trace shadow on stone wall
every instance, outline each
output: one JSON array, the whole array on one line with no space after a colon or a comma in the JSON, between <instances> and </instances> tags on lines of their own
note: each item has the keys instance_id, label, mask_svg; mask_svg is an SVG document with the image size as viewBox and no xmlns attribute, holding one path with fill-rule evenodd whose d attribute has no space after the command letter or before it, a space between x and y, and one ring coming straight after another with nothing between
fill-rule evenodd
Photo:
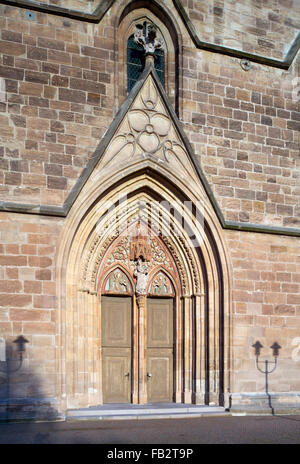
<instances>
[{"instance_id":1,"label":"shadow on stone wall","mask_svg":"<svg viewBox=\"0 0 300 464\"><path fill-rule=\"evenodd\" d=\"M25 362L20 359L20 355L14 343L7 343L5 349L5 360L0 361L0 421L27 420L59 420L60 415L53 405L53 398L48 398L43 394L43 390L40 378L35 373L31 368L27 367Z\"/></svg>"}]
</instances>

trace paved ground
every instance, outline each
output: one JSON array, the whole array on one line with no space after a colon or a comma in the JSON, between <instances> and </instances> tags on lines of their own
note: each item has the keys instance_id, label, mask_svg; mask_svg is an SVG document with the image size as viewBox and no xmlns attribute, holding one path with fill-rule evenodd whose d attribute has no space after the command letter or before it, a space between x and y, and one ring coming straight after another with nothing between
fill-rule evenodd
<instances>
[{"instance_id":1,"label":"paved ground","mask_svg":"<svg viewBox=\"0 0 300 464\"><path fill-rule=\"evenodd\" d=\"M74 421L51 423L36 423L0 424L0 444L104 444L108 445L165 444L185 445L190 444L300 444L300 416L256 416L230 417L207 417L188 419L125 420L113 421Z\"/></svg>"}]
</instances>

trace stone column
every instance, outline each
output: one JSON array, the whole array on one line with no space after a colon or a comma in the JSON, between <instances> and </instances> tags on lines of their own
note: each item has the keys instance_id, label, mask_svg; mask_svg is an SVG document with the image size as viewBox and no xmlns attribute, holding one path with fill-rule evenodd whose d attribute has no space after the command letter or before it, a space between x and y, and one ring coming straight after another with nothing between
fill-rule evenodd
<instances>
[{"instance_id":1,"label":"stone column","mask_svg":"<svg viewBox=\"0 0 300 464\"><path fill-rule=\"evenodd\" d=\"M79 360L78 369L79 389L80 395L78 399L80 407L84 407L88 403L89 399L88 390L88 372L89 356L88 323L89 299L89 289L85 288L82 294L82 304L78 309L78 330L79 334L78 339L78 350Z\"/></svg>"},{"instance_id":2,"label":"stone column","mask_svg":"<svg viewBox=\"0 0 300 464\"><path fill-rule=\"evenodd\" d=\"M183 300L176 296L176 315L175 343L175 403L182 403L182 391L183 387L182 382L182 327L182 312Z\"/></svg>"},{"instance_id":3,"label":"stone column","mask_svg":"<svg viewBox=\"0 0 300 464\"><path fill-rule=\"evenodd\" d=\"M84 314L85 304L86 288L81 288L79 292L78 299L74 313L73 332L72 345L73 343L73 364L74 374L73 381L74 407L81 407L83 403L82 400L84 393L84 376L85 354L84 347L85 341L83 332L84 328L85 321Z\"/></svg>"},{"instance_id":4,"label":"stone column","mask_svg":"<svg viewBox=\"0 0 300 464\"><path fill-rule=\"evenodd\" d=\"M65 317L64 326L64 333L65 353L62 353L62 363L65 363L65 372L63 372L63 388L65 396L65 402L66 408L75 408L77 407L75 395L76 388L77 366L74 360L76 356L74 341L77 335L77 307L81 297L81 289L76 287L76 285L68 285L67 290L69 298L74 304L74 311L63 311L63 317ZM68 334L67 328L71 328Z\"/></svg>"},{"instance_id":5,"label":"stone column","mask_svg":"<svg viewBox=\"0 0 300 464\"><path fill-rule=\"evenodd\" d=\"M183 402L188 404L192 403L192 392L193 358L193 337L192 330L193 326L192 321L192 301L191 296L187 295L183 295L184 309L184 366L184 383L183 398Z\"/></svg>"},{"instance_id":6,"label":"stone column","mask_svg":"<svg viewBox=\"0 0 300 464\"><path fill-rule=\"evenodd\" d=\"M98 391L97 398L98 396L98 404L103 404L103 396L102 373L102 350L101 327L101 295L97 294L94 298L95 311L94 315L95 333L95 346L96 354L95 352L96 359L95 363L96 371L95 376L96 374L96 384Z\"/></svg>"},{"instance_id":7,"label":"stone column","mask_svg":"<svg viewBox=\"0 0 300 464\"><path fill-rule=\"evenodd\" d=\"M204 293L195 294L194 302L195 312L195 386L194 399L196 404L205 404L205 337L205 303L204 299L205 295Z\"/></svg>"},{"instance_id":8,"label":"stone column","mask_svg":"<svg viewBox=\"0 0 300 464\"><path fill-rule=\"evenodd\" d=\"M97 303L97 292L90 290L88 297L88 343L89 347L88 362L88 389L89 405L95 405L99 404L99 384L98 351L98 341L99 337L98 328L96 309Z\"/></svg>"},{"instance_id":9,"label":"stone column","mask_svg":"<svg viewBox=\"0 0 300 464\"><path fill-rule=\"evenodd\" d=\"M138 403L143 404L147 403L146 370L146 352L147 348L146 331L147 318L146 305L146 298L148 278L148 264L142 260L140 253L136 263L134 274L137 280L135 289L138 312ZM139 246L144 245L141 236ZM144 252L144 248L140 251Z\"/></svg>"},{"instance_id":10,"label":"stone column","mask_svg":"<svg viewBox=\"0 0 300 464\"><path fill-rule=\"evenodd\" d=\"M209 374L209 387L208 396L205 401L211 405L215 405L219 404L219 377L220 373L219 356L220 343L219 324L219 300L218 298L219 288L218 291L210 295L210 299L208 311L208 321L207 321L209 329L209 341L208 339L209 347L208 372Z\"/></svg>"},{"instance_id":11,"label":"stone column","mask_svg":"<svg viewBox=\"0 0 300 464\"><path fill-rule=\"evenodd\" d=\"M147 390L146 377L147 373L146 356L147 343L146 336L146 325L147 321L146 302L146 295L142 294L137 294L136 298L138 310L138 344L139 348L138 359L138 382L139 386L138 391L138 404L147 404Z\"/></svg>"},{"instance_id":12,"label":"stone column","mask_svg":"<svg viewBox=\"0 0 300 464\"><path fill-rule=\"evenodd\" d=\"M131 373L132 397L131 399L133 404L139 404L139 353L138 349L139 339L139 310L136 299L136 295L133 295L133 321L132 328L133 326L132 341L132 362Z\"/></svg>"}]
</instances>

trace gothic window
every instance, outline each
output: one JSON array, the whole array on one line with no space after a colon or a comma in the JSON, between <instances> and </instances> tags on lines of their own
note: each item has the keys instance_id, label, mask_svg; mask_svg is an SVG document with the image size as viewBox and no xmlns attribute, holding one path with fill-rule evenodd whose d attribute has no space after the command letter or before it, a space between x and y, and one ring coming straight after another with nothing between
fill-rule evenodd
<instances>
[{"instance_id":1,"label":"gothic window","mask_svg":"<svg viewBox=\"0 0 300 464\"><path fill-rule=\"evenodd\" d=\"M154 66L160 81L164 87L167 94L176 111L178 111L179 97L176 83L179 79L178 71L179 67L179 51L178 37L175 29L166 17L161 18L152 13L152 11L144 8L125 8L120 19L118 34L118 89L117 93L120 107L139 78L145 66L145 54L150 48L150 52L154 57Z\"/></svg>"},{"instance_id":2,"label":"gothic window","mask_svg":"<svg viewBox=\"0 0 300 464\"><path fill-rule=\"evenodd\" d=\"M131 293L131 286L129 280L123 271L122 271L118 268L111 272L108 277L105 284L105 293L126 294Z\"/></svg>"},{"instance_id":3,"label":"gothic window","mask_svg":"<svg viewBox=\"0 0 300 464\"><path fill-rule=\"evenodd\" d=\"M140 75L144 68L145 60L145 52L143 47L139 44L134 42L134 34L129 37L127 44L127 89L129 93L130 91L138 79ZM156 49L154 53L155 61L155 69L163 86L164 84L164 49Z\"/></svg>"}]
</instances>

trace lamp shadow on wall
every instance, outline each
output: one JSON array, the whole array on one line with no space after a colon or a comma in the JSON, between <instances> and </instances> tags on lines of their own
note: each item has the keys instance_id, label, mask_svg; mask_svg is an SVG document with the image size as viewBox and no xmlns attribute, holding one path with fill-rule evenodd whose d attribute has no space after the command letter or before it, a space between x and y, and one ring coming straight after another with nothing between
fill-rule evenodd
<instances>
[{"instance_id":1,"label":"lamp shadow on wall","mask_svg":"<svg viewBox=\"0 0 300 464\"><path fill-rule=\"evenodd\" d=\"M43 393L43 389L40 377L36 375L33 369L29 368L24 360L23 355L27 341L21 336L12 342L7 342L0 358L0 422L16 421L59 420L59 413L52 405L50 399Z\"/></svg>"},{"instance_id":2,"label":"lamp shadow on wall","mask_svg":"<svg viewBox=\"0 0 300 464\"><path fill-rule=\"evenodd\" d=\"M255 349L256 362L256 366L257 370L265 375L265 392L268 398L268 405L270 409L273 416L275 415L275 411L272 404L271 395L269 392L269 375L274 372L277 367L277 359L279 355L279 351L282 347L275 341L271 347L273 356L273 360L259 360L261 349L263 346L259 341L255 341L257 342L251 346Z\"/></svg>"}]
</instances>

